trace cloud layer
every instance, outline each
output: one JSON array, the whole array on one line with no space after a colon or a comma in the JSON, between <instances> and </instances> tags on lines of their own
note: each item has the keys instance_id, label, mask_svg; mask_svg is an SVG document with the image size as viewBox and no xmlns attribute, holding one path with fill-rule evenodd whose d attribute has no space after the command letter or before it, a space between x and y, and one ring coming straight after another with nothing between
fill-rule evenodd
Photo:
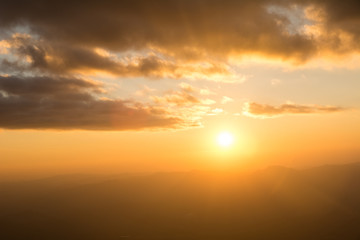
<instances>
[{"instance_id":1,"label":"cloud layer","mask_svg":"<svg viewBox=\"0 0 360 240\"><path fill-rule=\"evenodd\" d=\"M325 44L329 50L343 51L346 44L352 44L346 48L358 51L360 47L359 41L360 31L359 21L360 17L358 12L359 4L356 0L346 0L339 6L338 1L330 0L301 1L297 0L222 1L188 0L183 1L173 0L156 0L151 2L142 0L126 1L89 1L85 4L70 1L52 2L41 0L33 2L22 0L11 1L4 0L0 12L0 23L3 28L11 28L17 25L25 25L29 27L31 32L51 43L92 48L101 47L118 52L130 50L156 49L163 53L185 59L195 59L211 56L226 56L233 54L255 53L283 58L293 58L303 61L315 55L321 46ZM305 13L299 16L308 27L306 32L301 25L292 24L295 5ZM280 11L268 11L273 6L277 7ZM309 30L315 26L317 30L317 35ZM345 35L349 41L344 41Z\"/></svg>"},{"instance_id":2,"label":"cloud layer","mask_svg":"<svg viewBox=\"0 0 360 240\"><path fill-rule=\"evenodd\" d=\"M301 64L314 58L344 55L360 51L360 3L354 0L343 0L340 5L336 0L245 0L241 1L225 0L177 0L87 1L86 4L72 1L18 0L3 0L0 9L0 55L0 128L15 128L94 129L117 130L155 128L174 128L199 125L196 112L207 113L211 99L200 99L189 89L169 92L163 96L152 96L155 105L117 99L99 98L103 92L102 85L97 82L82 79L94 73L105 72L120 78L181 79L207 80L231 83L245 81L246 77L234 70L233 60L243 56L254 55ZM245 113L252 116L269 117L287 114L335 112L343 109L329 106L285 104L278 107L249 102ZM231 98L223 98L223 103L230 102ZM176 112L176 106L183 111Z\"/></svg>"},{"instance_id":3,"label":"cloud layer","mask_svg":"<svg viewBox=\"0 0 360 240\"><path fill-rule=\"evenodd\" d=\"M346 109L339 107L333 106L311 105L303 105L290 103L286 104L283 104L279 106L274 106L265 104L261 104L253 102L248 102L250 103L245 103L243 111L244 115L256 118L268 118L277 117L282 115L299 114L313 114L317 113L319 114L326 113L330 113L343 111Z\"/></svg>"},{"instance_id":4,"label":"cloud layer","mask_svg":"<svg viewBox=\"0 0 360 240\"><path fill-rule=\"evenodd\" d=\"M0 19L3 27L10 27L16 24L28 24L32 32L52 42L62 42L72 45L91 47L103 46L105 48L117 51L145 49L150 47L159 48L185 58L193 58L206 54L223 55L231 52L254 51L286 56L296 55L301 58L305 57L311 52L313 47L311 41L298 35L284 34L275 20L282 18L270 13L266 10L266 6L276 1L206 1L201 0L191 1L166 0L146 1L142 0L128 1L90 1L85 4L76 3L72 1L51 2L42 0L31 2L19 0L3 2L0 12Z\"/></svg>"},{"instance_id":5,"label":"cloud layer","mask_svg":"<svg viewBox=\"0 0 360 240\"><path fill-rule=\"evenodd\" d=\"M98 130L137 130L149 128L179 128L197 124L193 122L189 122L179 117L174 117L165 110L161 108L145 106L141 104L132 102L119 100L98 99L91 93L102 92L100 84L81 79L71 78L27 77L0 77L0 128L15 129L75 129Z\"/></svg>"},{"instance_id":6,"label":"cloud layer","mask_svg":"<svg viewBox=\"0 0 360 240\"><path fill-rule=\"evenodd\" d=\"M134 54L130 54L123 56L118 56L100 48L93 49L79 46L75 46L57 43L53 43L43 40L37 40L26 34L15 34L10 38L3 41L5 50L12 53L12 60L4 59L0 62L0 67L3 72L40 72L49 74L68 74L92 72L96 71L105 72L122 77L145 77L154 79L165 78L201 78L205 79L211 76L217 77L215 80L222 76L223 81L234 81L234 74L231 72L226 64L208 62L207 64L187 64L183 62L179 62L172 58L166 58L150 53L144 55Z\"/></svg>"}]
</instances>

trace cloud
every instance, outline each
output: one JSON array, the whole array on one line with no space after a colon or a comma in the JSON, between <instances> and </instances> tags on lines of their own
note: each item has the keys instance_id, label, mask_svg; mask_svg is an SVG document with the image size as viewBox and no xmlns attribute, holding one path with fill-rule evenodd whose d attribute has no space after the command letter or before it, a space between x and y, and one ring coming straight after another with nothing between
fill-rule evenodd
<instances>
[{"instance_id":1,"label":"cloud","mask_svg":"<svg viewBox=\"0 0 360 240\"><path fill-rule=\"evenodd\" d=\"M168 58L151 52L145 55L133 53L123 56L119 56L110 53L103 49L95 48L77 47L56 42L51 42L42 40L38 40L27 34L15 34L8 40L3 40L3 45L8 47L13 54L13 60L4 59L1 63L1 69L5 72L38 72L56 74L96 72L96 71L105 72L118 76L125 77L171 78L179 79L180 78L203 79L208 80L234 82L242 80L243 77L239 76L232 72L226 64L220 63L195 63L188 64L169 57Z\"/></svg>"},{"instance_id":2,"label":"cloud","mask_svg":"<svg viewBox=\"0 0 360 240\"><path fill-rule=\"evenodd\" d=\"M208 113L207 115L213 116L221 114L225 111L224 110L220 108L214 108L216 109L211 109Z\"/></svg>"},{"instance_id":3,"label":"cloud","mask_svg":"<svg viewBox=\"0 0 360 240\"><path fill-rule=\"evenodd\" d=\"M254 0L235 1L175 0L89 1L85 4L66 0L57 2L41 0L30 1L20 0L3 0L0 9L0 127L7 128L99 129L106 130L117 130L155 128L175 128L199 125L199 118L210 111L209 105L215 102L211 99L202 99L213 94L205 88L201 91L186 85L180 86L180 90L169 91L165 95L153 96L152 105L118 99L106 98L102 84L89 80L83 80L87 76L104 72L121 78L134 78L203 80L232 83L245 82L250 76L239 74L241 61L236 64L230 61L250 56L301 64L319 58L328 58L360 53L360 25L359 2L354 0L344 0L340 6L336 0ZM285 104L278 107L249 102L244 113L251 116L270 117L287 114L336 112L343 109L329 106ZM138 96L156 95L151 89L136 92ZM225 103L232 100L225 97L219 100Z\"/></svg>"},{"instance_id":4,"label":"cloud","mask_svg":"<svg viewBox=\"0 0 360 240\"><path fill-rule=\"evenodd\" d=\"M174 91L169 94L165 94L167 95L161 97L157 96L153 96L152 98L156 103L165 104L172 104L177 106L181 106L188 105L196 104L200 103L200 100L196 97L189 93L185 91Z\"/></svg>"},{"instance_id":5,"label":"cloud","mask_svg":"<svg viewBox=\"0 0 360 240\"><path fill-rule=\"evenodd\" d=\"M0 77L0 128L11 129L73 129L96 130L139 130L143 129L182 128L199 125L198 123L178 116L174 116L163 108L147 106L139 103L127 101L97 98L92 94L102 92L101 86L96 83L82 79L70 78L42 77L22 77L10 76L8 77Z\"/></svg>"},{"instance_id":6,"label":"cloud","mask_svg":"<svg viewBox=\"0 0 360 240\"><path fill-rule=\"evenodd\" d=\"M271 82L271 85L279 85L282 81L279 79L273 79L269 82Z\"/></svg>"},{"instance_id":7,"label":"cloud","mask_svg":"<svg viewBox=\"0 0 360 240\"><path fill-rule=\"evenodd\" d=\"M225 96L223 96L221 102L223 104L230 103L228 102L233 102L234 100L232 98Z\"/></svg>"},{"instance_id":8,"label":"cloud","mask_svg":"<svg viewBox=\"0 0 360 240\"><path fill-rule=\"evenodd\" d=\"M208 98L204 98L201 89L195 87L187 83L182 82L178 86L178 90L169 90L161 94L150 96L156 107L157 106L165 109L169 112L173 113L173 116L178 116L183 119L187 119L189 122L198 123L198 126L202 126L201 122L204 116L209 115L214 115L220 113L215 111L211 111L211 106L217 102L212 99Z\"/></svg>"},{"instance_id":9,"label":"cloud","mask_svg":"<svg viewBox=\"0 0 360 240\"><path fill-rule=\"evenodd\" d=\"M5 76L0 76L0 89L8 95L13 96L25 96L29 98L51 97L61 97L65 95L78 94L84 94L88 91L99 93L105 91L101 88L102 84L93 81L76 78L72 78L58 77L57 78L44 76L45 77L27 77Z\"/></svg>"},{"instance_id":10,"label":"cloud","mask_svg":"<svg viewBox=\"0 0 360 240\"><path fill-rule=\"evenodd\" d=\"M136 96L140 96L140 97L149 95L151 93L156 91L156 89L148 87L149 86L144 85L142 89L141 90L137 90L135 93Z\"/></svg>"},{"instance_id":11,"label":"cloud","mask_svg":"<svg viewBox=\"0 0 360 240\"><path fill-rule=\"evenodd\" d=\"M194 95L195 91L196 91L194 87L186 83L181 83L179 84L180 90L174 91L168 91L168 93L163 96L152 96L153 101L159 104L168 104L178 106L180 107L189 106L201 103L201 99L200 99Z\"/></svg>"},{"instance_id":12,"label":"cloud","mask_svg":"<svg viewBox=\"0 0 360 240\"><path fill-rule=\"evenodd\" d=\"M174 106L182 108L190 108L196 106L201 106L208 109L207 105L211 105L216 103L216 101L212 99L208 98L202 98L203 94L202 89L198 89L194 87L187 83L181 83L179 84L180 90L173 90L167 91L166 95L160 96L151 96L151 98L154 102L158 104Z\"/></svg>"},{"instance_id":13,"label":"cloud","mask_svg":"<svg viewBox=\"0 0 360 240\"><path fill-rule=\"evenodd\" d=\"M208 96L209 95L216 95L216 93L206 88L202 89L200 89L200 95Z\"/></svg>"},{"instance_id":14,"label":"cloud","mask_svg":"<svg viewBox=\"0 0 360 240\"><path fill-rule=\"evenodd\" d=\"M10 48L10 46L8 42L4 40L1 40L0 43L0 54L7 54L8 52L8 48Z\"/></svg>"},{"instance_id":15,"label":"cloud","mask_svg":"<svg viewBox=\"0 0 360 240\"><path fill-rule=\"evenodd\" d=\"M360 50L360 25L359 2L355 0L343 0L341 6L334 0L276 0L212 1L196 0L192 1L162 0L148 1L144 0L124 1L91 1L86 4L76 3L72 1L51 2L43 0L30 1L22 0L13 1L3 0L0 12L0 28L7 30L12 29L16 26L27 27L31 34L48 43L57 44L64 47L69 46L74 49L91 49L100 48L112 52L121 52L153 50L164 55L188 61L202 61L206 59L225 59L231 55L255 54L275 58L290 60L300 63L314 57L318 57L319 51L330 51L336 53ZM94 59L81 59L86 62Z\"/></svg>"},{"instance_id":16,"label":"cloud","mask_svg":"<svg viewBox=\"0 0 360 240\"><path fill-rule=\"evenodd\" d=\"M301 114L313 114L317 113L318 114L338 112L344 111L345 109L341 107L332 106L312 105L304 105L289 103L278 106L279 107L265 104L261 104L253 102L248 102L244 104L243 115L256 118L271 118L280 116L284 115Z\"/></svg>"},{"instance_id":17,"label":"cloud","mask_svg":"<svg viewBox=\"0 0 360 240\"><path fill-rule=\"evenodd\" d=\"M284 16L270 12L267 7L273 4L291 5L292 1L261 0L255 2L251 0L239 1L209 1L197 0L193 1L159 0L150 2L145 0L125 1L92 1L85 4L76 3L72 1L63 1L55 3L43 0L37 0L36 4L23 0L14 1L4 0L0 12L0 23L3 28L10 28L18 24L27 25L32 33L50 42L60 42L65 45L78 47L93 48L98 47L117 52L134 51L148 49L155 49L170 56L174 56L178 59L195 60L213 57L225 57L232 54L242 54L255 53L287 59L295 58L300 60L304 60L312 56L317 48L310 39L300 34L288 34L279 22L287 20Z\"/></svg>"}]
</instances>

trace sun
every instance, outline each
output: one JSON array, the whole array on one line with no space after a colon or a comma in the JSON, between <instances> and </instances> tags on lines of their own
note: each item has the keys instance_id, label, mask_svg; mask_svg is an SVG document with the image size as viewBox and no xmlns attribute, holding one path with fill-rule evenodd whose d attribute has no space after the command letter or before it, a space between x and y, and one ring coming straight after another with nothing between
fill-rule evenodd
<instances>
[{"instance_id":1,"label":"sun","mask_svg":"<svg viewBox=\"0 0 360 240\"><path fill-rule=\"evenodd\" d=\"M234 140L233 135L228 132L222 132L218 135L217 140L218 144L223 147L228 147L233 144Z\"/></svg>"}]
</instances>

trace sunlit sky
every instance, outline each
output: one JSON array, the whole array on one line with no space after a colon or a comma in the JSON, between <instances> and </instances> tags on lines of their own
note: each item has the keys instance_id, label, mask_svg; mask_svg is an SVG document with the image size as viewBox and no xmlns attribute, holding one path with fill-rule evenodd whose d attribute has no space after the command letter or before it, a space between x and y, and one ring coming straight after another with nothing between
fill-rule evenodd
<instances>
[{"instance_id":1,"label":"sunlit sky","mask_svg":"<svg viewBox=\"0 0 360 240\"><path fill-rule=\"evenodd\" d=\"M6 178L75 173L107 173L206 170L231 170L254 169L276 164L299 167L358 161L360 156L360 24L359 3L355 1L310 1L285 0L237 1L175 1L105 1L82 4L69 1L55 2L2 1L0 10L0 174ZM225 131L232 135L234 141L225 148L218 143L218 135Z\"/></svg>"}]
</instances>

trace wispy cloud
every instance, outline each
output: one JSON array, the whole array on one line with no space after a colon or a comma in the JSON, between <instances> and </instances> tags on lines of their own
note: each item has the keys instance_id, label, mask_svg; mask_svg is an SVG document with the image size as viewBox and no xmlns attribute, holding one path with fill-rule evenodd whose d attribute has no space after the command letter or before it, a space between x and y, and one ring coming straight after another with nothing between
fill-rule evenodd
<instances>
[{"instance_id":1,"label":"wispy cloud","mask_svg":"<svg viewBox=\"0 0 360 240\"><path fill-rule=\"evenodd\" d=\"M223 96L222 100L221 101L222 104L226 104L227 103L232 102L235 100L231 98L226 96Z\"/></svg>"},{"instance_id":2,"label":"wispy cloud","mask_svg":"<svg viewBox=\"0 0 360 240\"><path fill-rule=\"evenodd\" d=\"M253 102L248 102L244 104L243 111L243 115L256 118L271 118L280 116L284 115L299 114L313 114L317 113L320 114L327 113L340 112L346 110L345 108L334 106L312 105L305 105L289 103L278 106L274 106L266 104L261 104Z\"/></svg>"},{"instance_id":3,"label":"wispy cloud","mask_svg":"<svg viewBox=\"0 0 360 240\"><path fill-rule=\"evenodd\" d=\"M190 107L196 105L210 105L216 103L214 100L206 98L202 98L202 89L198 89L186 83L180 83L179 86L180 90L173 90L167 91L167 93L163 95L155 95L151 96L151 98L155 103L160 104L167 104L180 107Z\"/></svg>"}]
</instances>

